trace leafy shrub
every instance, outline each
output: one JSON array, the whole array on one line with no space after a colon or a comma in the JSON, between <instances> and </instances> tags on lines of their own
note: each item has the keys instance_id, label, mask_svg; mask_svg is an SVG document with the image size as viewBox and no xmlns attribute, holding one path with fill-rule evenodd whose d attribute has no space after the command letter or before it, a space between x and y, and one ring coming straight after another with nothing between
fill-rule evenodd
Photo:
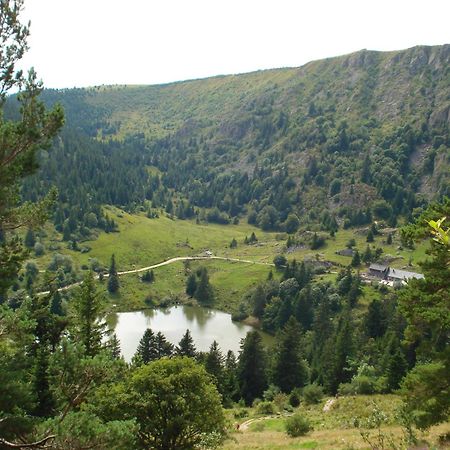
<instances>
[{"instance_id":1,"label":"leafy shrub","mask_svg":"<svg viewBox=\"0 0 450 450\"><path fill-rule=\"evenodd\" d=\"M300 404L300 395L298 391L299 390L294 389L290 394L289 399L289 404L293 407L295 408L299 406Z\"/></svg>"},{"instance_id":2,"label":"leafy shrub","mask_svg":"<svg viewBox=\"0 0 450 450\"><path fill-rule=\"evenodd\" d=\"M34 251L36 256L42 256L44 253L44 247L40 242L36 242L34 246Z\"/></svg>"},{"instance_id":3,"label":"leafy shrub","mask_svg":"<svg viewBox=\"0 0 450 450\"><path fill-rule=\"evenodd\" d=\"M320 402L323 397L323 391L322 387L316 384L311 384L306 386L305 386L303 390L303 398L306 404L316 404Z\"/></svg>"},{"instance_id":4,"label":"leafy shrub","mask_svg":"<svg viewBox=\"0 0 450 450\"><path fill-rule=\"evenodd\" d=\"M243 418L248 417L248 410L245 408L240 408L236 410L235 409L234 414L233 412L234 418L239 419Z\"/></svg>"},{"instance_id":5,"label":"leafy shrub","mask_svg":"<svg viewBox=\"0 0 450 450\"><path fill-rule=\"evenodd\" d=\"M258 414L266 414L264 415L270 414L274 414L275 412L275 407L273 403L271 402L265 401L261 401L257 406L256 410Z\"/></svg>"},{"instance_id":6,"label":"leafy shrub","mask_svg":"<svg viewBox=\"0 0 450 450\"><path fill-rule=\"evenodd\" d=\"M291 437L297 437L302 436L306 434L312 430L312 426L306 417L299 413L297 413L287 418L285 425L286 433Z\"/></svg>"}]
</instances>

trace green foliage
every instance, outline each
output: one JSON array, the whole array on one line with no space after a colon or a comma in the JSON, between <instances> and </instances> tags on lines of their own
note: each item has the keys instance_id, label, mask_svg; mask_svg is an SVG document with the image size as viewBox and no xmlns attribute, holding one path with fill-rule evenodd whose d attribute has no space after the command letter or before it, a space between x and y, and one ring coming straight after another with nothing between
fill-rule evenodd
<instances>
[{"instance_id":1,"label":"green foliage","mask_svg":"<svg viewBox=\"0 0 450 450\"><path fill-rule=\"evenodd\" d=\"M55 450L77 450L81 448L95 448L101 450L121 450L125 448L136 448L136 438L138 429L134 420L104 422L94 414L84 411L70 412L63 421L56 418L45 422L41 427L43 430L48 429L53 429L57 437L52 441L51 448Z\"/></svg>"},{"instance_id":2,"label":"green foliage","mask_svg":"<svg viewBox=\"0 0 450 450\"><path fill-rule=\"evenodd\" d=\"M178 356L195 357L197 353L194 343L193 339L189 330L188 328L178 344L178 346L175 351Z\"/></svg>"},{"instance_id":3,"label":"green foliage","mask_svg":"<svg viewBox=\"0 0 450 450\"><path fill-rule=\"evenodd\" d=\"M211 284L210 286L208 273L206 268L202 267L200 270L200 274L196 289L194 295L197 301L202 305L210 305L214 300L214 295Z\"/></svg>"},{"instance_id":4,"label":"green foliage","mask_svg":"<svg viewBox=\"0 0 450 450\"><path fill-rule=\"evenodd\" d=\"M302 392L302 396L306 404L315 404L319 403L322 399L324 394L323 392L323 388L322 387L318 385L313 383L308 385L303 388Z\"/></svg>"},{"instance_id":5,"label":"green foliage","mask_svg":"<svg viewBox=\"0 0 450 450\"><path fill-rule=\"evenodd\" d=\"M106 324L102 322L105 309L104 297L96 289L93 273L90 270L86 275L80 288L78 295L76 295L73 302L75 313L75 328L74 332L79 342L83 344L87 355L92 356L96 355L102 347L102 340L106 332Z\"/></svg>"},{"instance_id":6,"label":"green foliage","mask_svg":"<svg viewBox=\"0 0 450 450\"><path fill-rule=\"evenodd\" d=\"M291 437L296 437L303 436L312 431L313 427L309 421L302 413L297 413L287 418L285 423L286 433Z\"/></svg>"},{"instance_id":7,"label":"green foliage","mask_svg":"<svg viewBox=\"0 0 450 450\"><path fill-rule=\"evenodd\" d=\"M266 361L266 357L261 338L257 331L247 333L246 338L242 341L237 371L240 394L247 405L251 405L254 399L260 398L267 387Z\"/></svg>"},{"instance_id":8,"label":"green foliage","mask_svg":"<svg viewBox=\"0 0 450 450\"><path fill-rule=\"evenodd\" d=\"M276 268L279 269L280 269L286 266L287 262L287 260L285 256L283 255L278 255L274 257L273 262Z\"/></svg>"},{"instance_id":9,"label":"green foliage","mask_svg":"<svg viewBox=\"0 0 450 450\"><path fill-rule=\"evenodd\" d=\"M433 425L447 420L450 413L450 390L449 381L450 369L447 357L447 361L441 361L425 364L418 364L405 378L402 383L402 389L404 396L406 410L412 415L413 422L421 429L426 429Z\"/></svg>"},{"instance_id":10,"label":"green foliage","mask_svg":"<svg viewBox=\"0 0 450 450\"><path fill-rule=\"evenodd\" d=\"M277 335L276 342L276 348L274 356L274 361L272 371L272 382L278 386L282 392L287 393L291 392L294 388L303 386L307 384L309 375L307 366L301 350L301 329L295 318L291 317L286 324L282 332Z\"/></svg>"},{"instance_id":11,"label":"green foliage","mask_svg":"<svg viewBox=\"0 0 450 450\"><path fill-rule=\"evenodd\" d=\"M201 443L205 434L218 433L220 437L224 435L225 423L219 395L204 369L189 358L176 358L172 359L163 359L138 368L127 383L127 398L125 407L128 415L135 418L139 427L139 438L142 448L151 447L157 449L164 450L169 448L174 450L192 448Z\"/></svg>"},{"instance_id":12,"label":"green foliage","mask_svg":"<svg viewBox=\"0 0 450 450\"><path fill-rule=\"evenodd\" d=\"M108 289L108 291L113 294L117 292L118 291L120 286L119 281L117 270L116 267L115 257L114 253L111 257L111 262L109 270L108 285L107 283Z\"/></svg>"}]
</instances>

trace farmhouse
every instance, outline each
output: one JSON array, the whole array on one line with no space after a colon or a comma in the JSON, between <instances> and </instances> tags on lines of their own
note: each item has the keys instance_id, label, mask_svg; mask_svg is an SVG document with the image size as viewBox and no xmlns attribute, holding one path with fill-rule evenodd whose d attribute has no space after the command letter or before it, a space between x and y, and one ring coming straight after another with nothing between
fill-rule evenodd
<instances>
[{"instance_id":1,"label":"farmhouse","mask_svg":"<svg viewBox=\"0 0 450 450\"><path fill-rule=\"evenodd\" d=\"M396 282L405 283L409 280L413 278L418 279L423 279L424 275L422 274L399 269L395 269L381 264L372 263L369 268L369 275L391 282Z\"/></svg>"}]
</instances>

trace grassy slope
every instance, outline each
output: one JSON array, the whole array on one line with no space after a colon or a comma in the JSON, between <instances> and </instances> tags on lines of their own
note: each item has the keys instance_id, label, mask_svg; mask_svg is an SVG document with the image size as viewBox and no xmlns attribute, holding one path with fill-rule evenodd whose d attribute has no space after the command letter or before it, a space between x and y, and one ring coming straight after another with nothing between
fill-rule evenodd
<instances>
[{"instance_id":1,"label":"grassy slope","mask_svg":"<svg viewBox=\"0 0 450 450\"><path fill-rule=\"evenodd\" d=\"M386 425L382 429L385 434L392 433L397 440L401 438L402 432L395 418L396 411L400 403L400 397L393 395L375 395L367 396L339 397L328 412L323 412L323 407L327 399L325 399L317 405L301 406L297 410L309 419L313 427L313 431L302 437L296 438L289 438L285 432L285 418L280 416L261 421L253 422L246 431L232 433L231 439L223 445L222 450L236 450L265 449L269 450L314 448L319 449L369 449L368 445L363 442L358 429L354 425L356 417L362 422L372 413L375 402L388 418ZM422 437L431 443L435 443L438 436L450 430L448 423L432 428L428 434ZM253 417L259 417L254 409L249 409L247 417L240 419L231 419L235 421L241 422ZM378 430L370 430L372 434Z\"/></svg>"},{"instance_id":2,"label":"grassy slope","mask_svg":"<svg viewBox=\"0 0 450 450\"><path fill-rule=\"evenodd\" d=\"M271 263L275 255L284 252L285 236L274 233L265 233L242 220L238 225L197 224L193 221L171 220L163 215L158 219L149 219L142 215L131 215L112 207L108 207L108 212L119 224L120 233L101 233L96 240L82 243L91 247L91 251L85 254L68 250L60 235L49 229L46 242L60 247L59 252L70 255L78 268L89 263L90 258L97 258L103 266L107 268L112 254L115 254L119 272L147 266L178 256L191 256L200 254L208 249L218 256L228 257L260 262ZM216 299L215 306L226 311L234 311L243 295L253 286L267 277L271 267L257 264L212 260L200 262L194 261L189 263L190 269L186 270L185 263L180 262L154 269L156 280L153 284L141 283L138 273L121 276L121 288L119 293L110 297L120 310L138 309L145 306L144 300L149 297L157 303L163 298L168 297L173 299L183 295L187 273L203 264L208 268L211 282L215 289ZM287 255L289 259L303 260L303 258L328 260L344 267L350 263L351 258L337 255L336 251L344 248L349 238L354 238L361 253L366 247L365 234L357 233L353 230L340 230L333 239L328 239L324 247L316 251L307 248L296 251ZM378 236L372 245L384 247L385 252L400 257L391 264L396 267L406 266L410 258L416 263L425 256L425 248L421 245L415 250L397 250L398 243L395 238L391 246L385 245L383 236ZM370 286L364 286L365 296L360 303L365 306L376 293ZM45 268L51 258L51 252L36 259L41 269ZM254 231L258 239L258 243L254 245L243 245L245 236L249 236ZM317 279L334 281L335 273L320 275ZM238 242L238 248L229 249L229 244L234 237ZM420 267L414 266L410 269L420 271ZM336 267L331 270L335 272L340 268Z\"/></svg>"}]
</instances>

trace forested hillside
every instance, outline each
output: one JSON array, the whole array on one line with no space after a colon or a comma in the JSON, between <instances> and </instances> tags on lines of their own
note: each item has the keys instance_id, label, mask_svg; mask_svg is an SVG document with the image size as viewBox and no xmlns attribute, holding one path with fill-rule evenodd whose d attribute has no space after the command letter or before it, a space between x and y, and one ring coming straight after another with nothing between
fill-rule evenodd
<instances>
[{"instance_id":1,"label":"forested hillside","mask_svg":"<svg viewBox=\"0 0 450 450\"><path fill-rule=\"evenodd\" d=\"M35 178L27 181L24 192L26 198L41 194L54 182L62 193L55 223L63 230L64 221L73 217L70 233L83 234L89 212L95 212L98 223L103 221L98 206L106 202L132 209L149 199L148 207L161 207L182 218L193 214L192 208L208 208L202 219L224 223L239 215L248 214L248 220L266 230L285 229L289 214L296 214L304 225L319 224L324 229L332 230L337 223L349 226L370 223L373 218L383 219L394 226L400 216L409 217L413 209L449 193L450 180L449 125L450 98L449 75L450 45L383 53L363 50L353 54L309 63L300 68L271 70L233 76L225 76L154 86L124 86L44 91L42 98L49 104L61 102L66 112L66 129L55 143L51 158L45 152L41 158L42 171Z\"/></svg>"}]
</instances>

